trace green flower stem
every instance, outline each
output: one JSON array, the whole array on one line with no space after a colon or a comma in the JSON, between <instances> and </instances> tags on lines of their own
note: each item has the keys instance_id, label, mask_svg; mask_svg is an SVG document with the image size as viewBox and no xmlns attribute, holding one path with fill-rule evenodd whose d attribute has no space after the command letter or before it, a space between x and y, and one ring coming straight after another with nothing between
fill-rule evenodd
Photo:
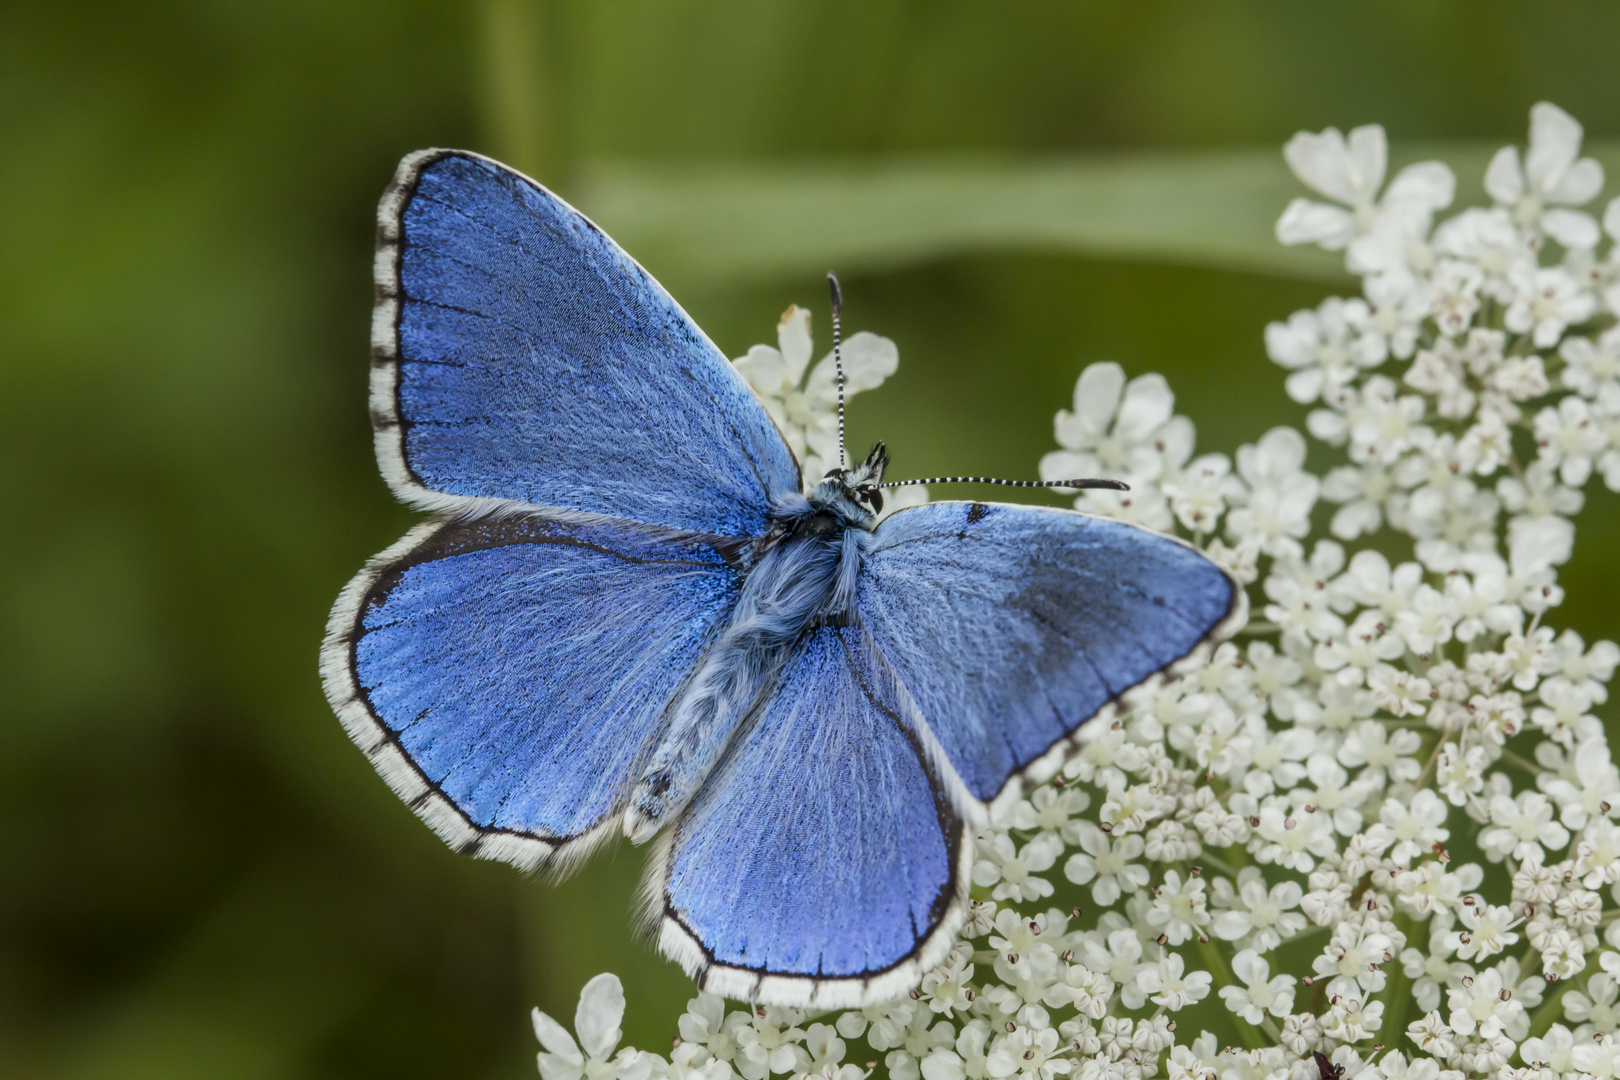
<instances>
[{"instance_id":1,"label":"green flower stem","mask_svg":"<svg viewBox=\"0 0 1620 1080\"><path fill-rule=\"evenodd\" d=\"M1223 850L1223 860L1233 868L1240 870L1251 865L1247 850L1243 844L1235 844ZM1236 873L1231 874L1235 883Z\"/></svg>"},{"instance_id":2,"label":"green flower stem","mask_svg":"<svg viewBox=\"0 0 1620 1080\"><path fill-rule=\"evenodd\" d=\"M1209 853L1207 849L1199 858L1199 863L1204 866L1212 868L1225 875L1235 878L1237 872L1235 867L1224 859Z\"/></svg>"},{"instance_id":3,"label":"green flower stem","mask_svg":"<svg viewBox=\"0 0 1620 1080\"><path fill-rule=\"evenodd\" d=\"M1556 1022L1564 1018L1562 998L1571 987L1586 991L1586 978L1596 964L1597 952L1588 955L1586 964L1581 973L1574 977L1549 984L1548 995L1532 1017L1528 1037L1540 1037Z\"/></svg>"},{"instance_id":4,"label":"green flower stem","mask_svg":"<svg viewBox=\"0 0 1620 1080\"><path fill-rule=\"evenodd\" d=\"M1437 768L1438 760L1445 743L1443 733L1437 733L1421 774L1414 786L1414 792L1427 788L1433 777Z\"/></svg>"},{"instance_id":5,"label":"green flower stem","mask_svg":"<svg viewBox=\"0 0 1620 1080\"><path fill-rule=\"evenodd\" d=\"M1541 1037L1557 1021L1564 1016L1562 999L1569 986L1559 986L1555 993L1549 989L1549 995L1533 1015L1531 1019L1528 1037ZM1565 980L1566 984L1572 980Z\"/></svg>"},{"instance_id":6,"label":"green flower stem","mask_svg":"<svg viewBox=\"0 0 1620 1080\"><path fill-rule=\"evenodd\" d=\"M1284 940L1280 945L1285 946L1291 946L1314 937L1330 933L1337 927L1333 926L1322 926L1312 924L1310 928L1302 931Z\"/></svg>"},{"instance_id":7,"label":"green flower stem","mask_svg":"<svg viewBox=\"0 0 1620 1080\"><path fill-rule=\"evenodd\" d=\"M1385 1005L1385 1016L1376 1041L1388 1047L1395 1047L1404 1033L1412 999L1410 991L1411 979L1406 973L1404 964L1397 958L1393 963L1398 965L1386 988ZM1420 929L1412 916L1397 913L1395 920L1406 941L1410 944Z\"/></svg>"},{"instance_id":8,"label":"green flower stem","mask_svg":"<svg viewBox=\"0 0 1620 1080\"><path fill-rule=\"evenodd\" d=\"M545 152L546 71L543 63L541 7L525 0L485 0L481 7L483 93L481 104L486 137L504 160L521 170L555 185L557 179Z\"/></svg>"},{"instance_id":9,"label":"green flower stem","mask_svg":"<svg viewBox=\"0 0 1620 1080\"><path fill-rule=\"evenodd\" d=\"M1508 765L1529 773L1533 776L1537 776L1543 771L1540 767L1517 754L1510 751L1503 751L1499 759L1499 763Z\"/></svg>"},{"instance_id":10,"label":"green flower stem","mask_svg":"<svg viewBox=\"0 0 1620 1080\"><path fill-rule=\"evenodd\" d=\"M1212 939L1195 939L1198 943L1199 951L1214 978L1217 994L1220 987L1239 985ZM1273 1041L1269 1043L1264 1034L1234 1012L1231 1017L1248 1049L1264 1049L1277 1044Z\"/></svg>"}]
</instances>

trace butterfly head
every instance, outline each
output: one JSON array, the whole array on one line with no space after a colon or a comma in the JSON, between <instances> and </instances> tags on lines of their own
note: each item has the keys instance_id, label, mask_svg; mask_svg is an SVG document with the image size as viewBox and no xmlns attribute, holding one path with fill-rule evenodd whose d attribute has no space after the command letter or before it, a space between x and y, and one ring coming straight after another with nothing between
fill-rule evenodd
<instances>
[{"instance_id":1,"label":"butterfly head","mask_svg":"<svg viewBox=\"0 0 1620 1080\"><path fill-rule=\"evenodd\" d=\"M852 524L871 529L883 507L883 498L880 485L888 460L885 445L879 441L863 462L851 468L829 470L810 498L813 505L837 512Z\"/></svg>"}]
</instances>

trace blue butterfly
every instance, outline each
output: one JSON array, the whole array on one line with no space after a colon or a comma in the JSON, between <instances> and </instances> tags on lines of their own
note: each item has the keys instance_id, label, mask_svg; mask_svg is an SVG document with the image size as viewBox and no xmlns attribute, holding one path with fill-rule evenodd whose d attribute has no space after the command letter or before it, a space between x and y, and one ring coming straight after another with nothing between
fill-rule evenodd
<instances>
[{"instance_id":1,"label":"blue butterfly","mask_svg":"<svg viewBox=\"0 0 1620 1080\"><path fill-rule=\"evenodd\" d=\"M326 693L348 732L400 797L456 851L563 874L615 835L655 841L644 908L660 947L710 992L761 1003L852 1008L902 995L946 955L966 915L973 828L1057 770L1085 722L1106 722L1126 692L1194 659L1240 619L1244 593L1225 572L1188 545L1133 526L1064 510L966 502L931 502L877 522L886 458L881 445L859 465L830 472L806 498L797 462L758 398L671 297L595 225L532 180L471 152L429 150L406 157L380 203L370 407L381 471L398 497L435 515L371 561L337 599L320 661Z\"/></svg>"}]
</instances>

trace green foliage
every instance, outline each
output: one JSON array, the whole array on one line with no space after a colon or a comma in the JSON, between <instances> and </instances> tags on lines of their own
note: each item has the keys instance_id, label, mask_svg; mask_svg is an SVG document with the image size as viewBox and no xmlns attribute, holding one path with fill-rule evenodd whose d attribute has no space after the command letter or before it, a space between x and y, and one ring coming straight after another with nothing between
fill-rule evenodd
<instances>
[{"instance_id":1,"label":"green foliage","mask_svg":"<svg viewBox=\"0 0 1620 1080\"><path fill-rule=\"evenodd\" d=\"M1031 474L1081 365L1105 357L1168 375L1208 449L1232 449L1273 423L1299 420L1259 345L1262 325L1314 300L1338 279L1330 260L1274 247L1269 226L1293 192L1276 150L1296 128L1383 121L1396 139L1514 141L1534 100L1555 99L1601 136L1620 136L1620 107L1607 78L1620 12L1608 5L1207 3L1182 5L907 3L314 4L11 4L0 37L0 479L0 676L6 689L0 793L0 1075L52 1077L522 1076L533 1070L528 1005L567 1017L583 981L608 967L626 976L630 1042L659 1046L690 985L628 933L641 852L621 847L560 888L449 854L376 779L322 702L313 663L327 608L348 575L411 522L375 475L364 403L373 202L401 154L424 145L462 145L509 157L585 205L667 284L730 354L773 337L776 314L794 300L823 309L823 271L844 270L851 324L896 338L904 360L897 378L853 407L852 441L888 438L899 472ZM1594 496L1560 620L1590 637L1615 635L1613 574L1599 555L1620 532L1616 500Z\"/></svg>"}]
</instances>

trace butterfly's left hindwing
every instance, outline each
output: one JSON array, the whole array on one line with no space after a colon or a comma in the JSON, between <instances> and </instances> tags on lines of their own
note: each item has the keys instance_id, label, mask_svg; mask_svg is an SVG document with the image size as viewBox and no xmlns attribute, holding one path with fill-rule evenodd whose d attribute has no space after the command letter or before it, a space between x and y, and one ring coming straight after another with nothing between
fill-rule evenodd
<instances>
[{"instance_id":1,"label":"butterfly's left hindwing","mask_svg":"<svg viewBox=\"0 0 1620 1080\"><path fill-rule=\"evenodd\" d=\"M881 523L860 578L856 613L901 684L908 713L939 750L973 802L1017 798L1026 783L1046 779L1069 751L1080 726L1156 675L1175 669L1227 634L1246 609L1242 589L1223 570L1189 545L1129 524L1065 510L947 501L904 510Z\"/></svg>"},{"instance_id":2,"label":"butterfly's left hindwing","mask_svg":"<svg viewBox=\"0 0 1620 1080\"><path fill-rule=\"evenodd\" d=\"M660 849L650 883L662 949L685 966L703 989L734 998L819 1008L857 1007L898 997L946 955L964 915L972 843L925 759L924 751L894 710L886 673L873 667L857 629L824 627L807 637L771 699L756 714Z\"/></svg>"},{"instance_id":3,"label":"butterfly's left hindwing","mask_svg":"<svg viewBox=\"0 0 1620 1080\"><path fill-rule=\"evenodd\" d=\"M334 611L321 663L326 691L349 733L400 796L454 848L530 868L544 863L563 871L616 831L630 788L665 720L665 711L732 608L739 578L716 543L609 520L562 521L514 515L429 522L379 557L348 586Z\"/></svg>"}]
</instances>

